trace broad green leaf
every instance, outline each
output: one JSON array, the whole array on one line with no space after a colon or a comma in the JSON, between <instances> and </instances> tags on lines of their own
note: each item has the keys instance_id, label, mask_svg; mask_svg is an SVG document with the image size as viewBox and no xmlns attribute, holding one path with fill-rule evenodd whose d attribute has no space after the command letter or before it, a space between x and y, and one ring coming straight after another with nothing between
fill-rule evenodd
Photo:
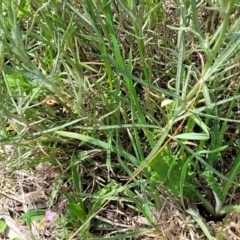
<instances>
[{"instance_id":1,"label":"broad green leaf","mask_svg":"<svg viewBox=\"0 0 240 240\"><path fill-rule=\"evenodd\" d=\"M77 217L81 220L82 224L85 221L86 217L86 212L85 214L84 209L82 209L79 205L74 203L69 203L71 204L67 204L69 205L67 206L70 211Z\"/></svg>"},{"instance_id":2,"label":"broad green leaf","mask_svg":"<svg viewBox=\"0 0 240 240\"><path fill-rule=\"evenodd\" d=\"M0 221L0 233L3 233L6 229L7 225L5 221L1 220Z\"/></svg>"},{"instance_id":3,"label":"broad green leaf","mask_svg":"<svg viewBox=\"0 0 240 240\"><path fill-rule=\"evenodd\" d=\"M169 191L176 196L179 196L180 192L179 185L180 180L181 182L181 176L182 168L184 165L185 161L184 156L180 156L177 160L175 158L170 151L166 148L164 148L155 158L149 165L149 171L150 169L152 175L150 179L150 181L154 182L159 182ZM185 185L188 186L190 182L190 176L185 177ZM190 191L190 188L186 189ZM188 195L187 191L185 194Z\"/></svg>"}]
</instances>

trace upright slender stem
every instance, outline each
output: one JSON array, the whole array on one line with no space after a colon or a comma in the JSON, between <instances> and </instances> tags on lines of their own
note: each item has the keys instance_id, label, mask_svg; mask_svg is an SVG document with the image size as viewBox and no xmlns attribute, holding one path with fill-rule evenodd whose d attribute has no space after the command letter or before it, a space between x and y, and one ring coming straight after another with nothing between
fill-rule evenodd
<instances>
[{"instance_id":1,"label":"upright slender stem","mask_svg":"<svg viewBox=\"0 0 240 240\"><path fill-rule=\"evenodd\" d=\"M229 19L234 6L236 1L232 0L230 2L229 0L228 6L226 10L227 11L222 10L224 16L223 21L220 28L221 28L219 36L216 41L215 44L212 49L210 54L209 54L207 62L204 70L207 71L210 66L211 66L213 61L218 53L223 42L225 38L225 34L226 34L229 23Z\"/></svg>"}]
</instances>

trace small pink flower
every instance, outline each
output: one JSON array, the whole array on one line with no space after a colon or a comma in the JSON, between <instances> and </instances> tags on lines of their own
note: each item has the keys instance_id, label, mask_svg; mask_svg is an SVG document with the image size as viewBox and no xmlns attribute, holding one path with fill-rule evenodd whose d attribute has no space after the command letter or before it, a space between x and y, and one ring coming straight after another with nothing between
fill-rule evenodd
<instances>
[{"instance_id":1,"label":"small pink flower","mask_svg":"<svg viewBox=\"0 0 240 240\"><path fill-rule=\"evenodd\" d=\"M45 213L45 220L48 222L52 222L54 219L54 215L55 217L56 213L50 210L47 210Z\"/></svg>"}]
</instances>

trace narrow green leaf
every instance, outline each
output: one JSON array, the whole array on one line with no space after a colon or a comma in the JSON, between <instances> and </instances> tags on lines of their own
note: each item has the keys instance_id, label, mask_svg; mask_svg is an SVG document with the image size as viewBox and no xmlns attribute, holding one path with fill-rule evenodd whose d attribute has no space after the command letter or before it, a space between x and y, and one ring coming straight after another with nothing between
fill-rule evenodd
<instances>
[{"instance_id":1,"label":"narrow green leaf","mask_svg":"<svg viewBox=\"0 0 240 240\"><path fill-rule=\"evenodd\" d=\"M92 137L76 133L63 131L56 131L56 133L62 136L78 139L82 141L90 143L97 146L101 147L106 150L109 148L109 144L107 143ZM112 145L111 147L111 151L115 152L115 153L120 155L128 159L137 166L139 165L139 161L132 155L128 153L120 148Z\"/></svg>"},{"instance_id":2,"label":"narrow green leaf","mask_svg":"<svg viewBox=\"0 0 240 240\"><path fill-rule=\"evenodd\" d=\"M208 230L207 226L204 224L200 216L192 209L187 209L186 212L191 215L198 224L204 233L205 235L208 239L209 240L213 240L213 238Z\"/></svg>"},{"instance_id":3,"label":"narrow green leaf","mask_svg":"<svg viewBox=\"0 0 240 240\"><path fill-rule=\"evenodd\" d=\"M129 72L124 69L116 63L116 61L109 55L104 56L109 60L112 65L118 69L119 69L120 72L136 82L141 84L155 91L167 95L165 96L170 96L175 98L179 98L180 100L180 96L175 93L170 91L163 88L158 87L155 85L141 79L133 75Z\"/></svg>"},{"instance_id":4,"label":"narrow green leaf","mask_svg":"<svg viewBox=\"0 0 240 240\"><path fill-rule=\"evenodd\" d=\"M239 152L237 156L233 161L233 166L229 173L228 174L229 179L234 180L236 177L238 173L239 175L240 167L240 154ZM223 191L224 196L227 196L228 193L230 188L231 188L233 184L231 182L227 181L224 186Z\"/></svg>"},{"instance_id":5,"label":"narrow green leaf","mask_svg":"<svg viewBox=\"0 0 240 240\"><path fill-rule=\"evenodd\" d=\"M173 138L178 139L193 140L206 140L210 138L209 135L208 135L204 133L185 133L177 135Z\"/></svg>"},{"instance_id":6,"label":"narrow green leaf","mask_svg":"<svg viewBox=\"0 0 240 240\"><path fill-rule=\"evenodd\" d=\"M213 107L210 96L208 88L206 84L204 83L202 87L202 89L206 105L208 109L213 109Z\"/></svg>"},{"instance_id":7,"label":"narrow green leaf","mask_svg":"<svg viewBox=\"0 0 240 240\"><path fill-rule=\"evenodd\" d=\"M24 214L19 217L19 220L21 220L25 222L29 225L31 225L32 221L34 221L42 219L45 215L45 210L37 210L33 211L28 211Z\"/></svg>"},{"instance_id":8,"label":"narrow green leaf","mask_svg":"<svg viewBox=\"0 0 240 240\"><path fill-rule=\"evenodd\" d=\"M132 239L136 239L138 237L142 239L142 237L146 236L148 233L152 234L150 233L154 232L154 228L150 228L144 229L146 228L141 228L141 230L135 231L130 231L126 233L122 234L118 234L112 237L108 237L107 239L112 240L119 240ZM99 237L91 237L91 240L104 240L107 238L105 237L101 237L97 236Z\"/></svg>"},{"instance_id":9,"label":"narrow green leaf","mask_svg":"<svg viewBox=\"0 0 240 240\"><path fill-rule=\"evenodd\" d=\"M195 158L208 169L214 173L219 177L233 184L237 184L235 185L240 186L240 184L228 178L224 175L222 174L214 168L206 161L199 155L205 152L210 152L208 151L201 151L197 152L200 154L195 154L197 153L192 150L192 149L188 147L184 144L179 141L177 142L186 149L190 154L195 155ZM219 149L224 149L225 146L224 146L221 148Z\"/></svg>"},{"instance_id":10,"label":"narrow green leaf","mask_svg":"<svg viewBox=\"0 0 240 240\"><path fill-rule=\"evenodd\" d=\"M72 164L71 171L72 169L72 173L73 183L75 188L77 192L81 192L81 179L79 167L79 163L78 165L74 164ZM72 161L73 162L77 161L75 160L73 160L77 157L74 155L73 154Z\"/></svg>"},{"instance_id":11,"label":"narrow green leaf","mask_svg":"<svg viewBox=\"0 0 240 240\"><path fill-rule=\"evenodd\" d=\"M209 133L207 125L204 123L198 115L193 114L193 115L190 116L197 125L209 136Z\"/></svg>"},{"instance_id":12,"label":"narrow green leaf","mask_svg":"<svg viewBox=\"0 0 240 240\"><path fill-rule=\"evenodd\" d=\"M94 198L93 199L93 203L92 201L91 207L89 211L91 214L98 210L103 204L116 194L119 189L119 185L115 184L112 182L105 186L96 193Z\"/></svg>"},{"instance_id":13,"label":"narrow green leaf","mask_svg":"<svg viewBox=\"0 0 240 240\"><path fill-rule=\"evenodd\" d=\"M190 161L195 157L193 156L192 156L188 158L185 162L182 168L180 180L179 185L179 193L181 201L182 206L185 208L184 199L184 184L186 177L188 168Z\"/></svg>"}]
</instances>

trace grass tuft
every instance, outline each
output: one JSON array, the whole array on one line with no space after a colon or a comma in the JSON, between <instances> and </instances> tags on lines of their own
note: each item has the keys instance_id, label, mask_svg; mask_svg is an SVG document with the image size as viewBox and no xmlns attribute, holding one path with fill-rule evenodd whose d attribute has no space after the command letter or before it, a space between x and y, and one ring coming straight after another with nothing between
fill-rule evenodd
<instances>
[{"instance_id":1,"label":"grass tuft","mask_svg":"<svg viewBox=\"0 0 240 240\"><path fill-rule=\"evenodd\" d=\"M239 5L237 0L227 1L210 1L120 0L116 1L96 0L9 1L3 0L0 5L0 65L1 75L0 90L2 102L0 109L0 187L0 198L7 202L12 201L0 222L0 237L12 239L60 239L196 239L203 235L208 239L232 239L240 236L237 231L229 230L235 217L240 212L238 203L240 158L239 151L240 96L239 67Z\"/></svg>"}]
</instances>

